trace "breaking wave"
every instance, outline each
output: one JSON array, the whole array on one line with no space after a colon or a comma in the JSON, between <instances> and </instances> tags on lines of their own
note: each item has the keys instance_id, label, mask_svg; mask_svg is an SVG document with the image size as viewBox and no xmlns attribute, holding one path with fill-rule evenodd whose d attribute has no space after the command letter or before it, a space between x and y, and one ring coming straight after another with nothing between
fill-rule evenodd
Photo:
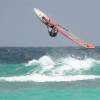
<instances>
[{"instance_id":1,"label":"breaking wave","mask_svg":"<svg viewBox=\"0 0 100 100\"><path fill-rule=\"evenodd\" d=\"M24 63L24 67L31 68L28 72L23 75L18 76L0 77L0 81L16 81L21 82L26 81L43 82L52 82L69 81L73 81L84 80L100 78L99 73L100 75L99 71L97 74L97 69L99 69L100 63L100 61L98 60L97 60L90 58L83 59L77 58L68 57L62 58L53 59L52 57L48 56L43 56L38 59L39 60L34 59L29 61L25 64Z\"/></svg>"}]
</instances>

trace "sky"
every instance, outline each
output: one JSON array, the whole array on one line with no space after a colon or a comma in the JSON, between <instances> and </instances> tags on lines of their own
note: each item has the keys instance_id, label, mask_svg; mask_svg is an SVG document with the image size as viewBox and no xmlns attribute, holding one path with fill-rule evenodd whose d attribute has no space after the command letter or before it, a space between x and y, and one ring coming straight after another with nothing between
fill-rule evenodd
<instances>
[{"instance_id":1,"label":"sky","mask_svg":"<svg viewBox=\"0 0 100 100\"><path fill-rule=\"evenodd\" d=\"M53 38L50 37L46 28L38 19L35 14L33 10L34 8L38 8L44 12L46 14L55 22L69 29L74 34L75 34L82 39L95 45L100 46L100 4L100 0L0 0L0 47L10 46L25 47L46 47L51 46L55 47L62 46L76 46L76 44L72 44L74 43L67 39L66 39L60 34L57 35L57 37Z\"/></svg>"}]
</instances>

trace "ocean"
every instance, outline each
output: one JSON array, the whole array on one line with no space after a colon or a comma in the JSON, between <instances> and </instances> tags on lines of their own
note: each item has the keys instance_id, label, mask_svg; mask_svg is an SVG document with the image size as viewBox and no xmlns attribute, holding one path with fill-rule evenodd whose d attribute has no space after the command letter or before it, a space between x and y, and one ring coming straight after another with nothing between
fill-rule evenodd
<instances>
[{"instance_id":1,"label":"ocean","mask_svg":"<svg viewBox=\"0 0 100 100\"><path fill-rule=\"evenodd\" d=\"M100 47L96 47L95 49L86 49L78 47L0 47L0 100L100 100Z\"/></svg>"}]
</instances>

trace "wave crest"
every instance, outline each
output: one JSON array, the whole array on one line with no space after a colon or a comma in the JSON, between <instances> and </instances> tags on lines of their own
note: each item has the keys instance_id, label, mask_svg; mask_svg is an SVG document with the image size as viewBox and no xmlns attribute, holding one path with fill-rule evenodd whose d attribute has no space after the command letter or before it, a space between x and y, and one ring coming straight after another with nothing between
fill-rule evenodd
<instances>
[{"instance_id":1,"label":"wave crest","mask_svg":"<svg viewBox=\"0 0 100 100\"><path fill-rule=\"evenodd\" d=\"M0 81L18 81L22 82L26 81L43 82L52 82L69 81L73 81L84 80L95 79L100 78L100 76L99 75L87 74L83 72L86 71L90 71L90 69L94 67L95 64L100 64L100 61L98 61L94 59L90 58L84 59L68 57L63 58L53 59L52 57L48 56L43 56L37 60L35 59L31 60L27 63L24 65L29 68L30 67L32 67L31 72L29 72L25 75L18 76L4 77L0 77ZM36 67L35 69L33 68Z\"/></svg>"},{"instance_id":2,"label":"wave crest","mask_svg":"<svg viewBox=\"0 0 100 100\"><path fill-rule=\"evenodd\" d=\"M36 59L29 61L26 65L26 66L30 66L30 67L36 64L37 64L39 68L38 68L35 70L33 70L33 73L37 73L37 72L41 74L57 75L61 75L76 74L83 74L83 72L91 69L96 62L96 64L99 63L100 65L100 61L94 60L96 59L88 58L83 60L81 59L77 59L70 57L55 59L54 59L49 56L44 56L42 57L37 60Z\"/></svg>"},{"instance_id":3,"label":"wave crest","mask_svg":"<svg viewBox=\"0 0 100 100\"><path fill-rule=\"evenodd\" d=\"M91 75L79 75L71 76L73 75L67 76L52 76L54 77L50 76L36 74L32 74L34 75L19 76L9 77L0 77L0 81L4 81L15 82L25 82L29 81L38 82L59 82L63 81L61 82L68 81L75 81L84 80L95 79L100 78L99 76Z\"/></svg>"}]
</instances>

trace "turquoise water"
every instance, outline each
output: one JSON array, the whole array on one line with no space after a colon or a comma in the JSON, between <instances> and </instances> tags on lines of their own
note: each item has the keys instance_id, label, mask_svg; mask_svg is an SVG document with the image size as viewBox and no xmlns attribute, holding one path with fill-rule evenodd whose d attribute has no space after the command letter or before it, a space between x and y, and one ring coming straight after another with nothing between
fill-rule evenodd
<instances>
[{"instance_id":1,"label":"turquoise water","mask_svg":"<svg viewBox=\"0 0 100 100\"><path fill-rule=\"evenodd\" d=\"M100 100L100 88L83 88L79 89L81 88L77 89L76 88L74 89L62 89L58 90L57 88L57 90L53 89L46 89L40 88L42 89L38 88L40 89L36 88L38 89L26 89L18 90L11 92L13 91L3 92L1 93L0 91L0 100Z\"/></svg>"},{"instance_id":2,"label":"turquoise water","mask_svg":"<svg viewBox=\"0 0 100 100\"><path fill-rule=\"evenodd\" d=\"M98 46L96 49L92 49L74 48L70 47L68 48L0 48L0 100L100 100L100 49Z\"/></svg>"}]
</instances>

